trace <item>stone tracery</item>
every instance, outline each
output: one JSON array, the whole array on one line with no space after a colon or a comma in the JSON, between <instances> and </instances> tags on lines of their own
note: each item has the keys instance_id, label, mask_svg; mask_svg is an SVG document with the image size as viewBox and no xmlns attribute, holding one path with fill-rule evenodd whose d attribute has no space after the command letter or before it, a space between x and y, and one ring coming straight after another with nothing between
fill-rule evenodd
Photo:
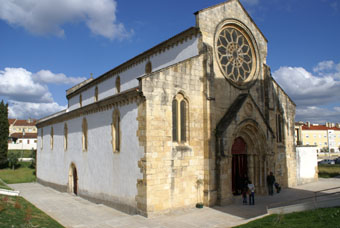
<instances>
[{"instance_id":1,"label":"stone tracery","mask_svg":"<svg viewBox=\"0 0 340 228\"><path fill-rule=\"evenodd\" d=\"M227 78L235 82L243 82L248 80L252 76L251 74L255 64L253 59L254 55L254 51L253 47L251 43L245 34L233 26L225 26L218 35L217 40L216 47L219 63L223 72Z\"/></svg>"}]
</instances>

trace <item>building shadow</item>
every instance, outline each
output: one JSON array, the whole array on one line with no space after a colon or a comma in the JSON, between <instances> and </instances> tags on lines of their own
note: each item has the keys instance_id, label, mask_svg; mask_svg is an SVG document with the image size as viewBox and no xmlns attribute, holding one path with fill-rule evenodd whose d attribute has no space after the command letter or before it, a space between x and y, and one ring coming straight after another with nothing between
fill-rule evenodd
<instances>
[{"instance_id":1,"label":"building shadow","mask_svg":"<svg viewBox=\"0 0 340 228\"><path fill-rule=\"evenodd\" d=\"M332 193L340 191L340 182L339 177L336 178L322 179L317 182L312 183L301 186L305 189L303 189L299 186L295 188L289 188L283 189L280 193L276 193L272 196L266 195L255 195L255 205L243 205L242 198L241 196L237 196L232 204L225 206L215 206L211 208L234 216L236 216L245 219L249 219L267 214L267 208L279 207L302 203L309 202L314 200L315 194L317 191L318 200L325 196L330 197L334 196ZM326 189L337 187L339 189L327 190ZM339 197L338 193L335 197Z\"/></svg>"}]
</instances>

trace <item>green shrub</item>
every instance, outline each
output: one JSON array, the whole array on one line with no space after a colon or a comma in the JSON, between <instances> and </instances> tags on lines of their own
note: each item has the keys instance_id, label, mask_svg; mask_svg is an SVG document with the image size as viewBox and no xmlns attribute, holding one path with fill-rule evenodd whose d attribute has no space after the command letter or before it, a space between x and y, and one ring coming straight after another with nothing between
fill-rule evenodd
<instances>
[{"instance_id":1,"label":"green shrub","mask_svg":"<svg viewBox=\"0 0 340 228\"><path fill-rule=\"evenodd\" d=\"M30 167L35 169L36 165L36 150L32 149L31 152L30 158L32 158L31 165Z\"/></svg>"},{"instance_id":2,"label":"green shrub","mask_svg":"<svg viewBox=\"0 0 340 228\"><path fill-rule=\"evenodd\" d=\"M8 160L8 166L13 169L14 169L18 166L19 162L19 155L20 157L19 153L11 153L10 155L9 153Z\"/></svg>"}]
</instances>

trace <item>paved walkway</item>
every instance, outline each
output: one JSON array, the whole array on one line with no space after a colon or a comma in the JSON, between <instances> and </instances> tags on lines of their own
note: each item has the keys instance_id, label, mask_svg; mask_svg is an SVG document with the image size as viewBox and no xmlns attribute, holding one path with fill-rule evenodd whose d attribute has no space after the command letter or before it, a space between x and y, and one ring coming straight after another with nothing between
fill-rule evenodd
<instances>
[{"instance_id":1,"label":"paved walkway","mask_svg":"<svg viewBox=\"0 0 340 228\"><path fill-rule=\"evenodd\" d=\"M67 193L62 193L36 183L14 184L10 186L16 190L20 190L22 196L52 217L66 227L71 228L201 228L218 228L231 227L246 223L259 217L266 215L266 206L270 204L311 196L313 196L313 191L336 187L340 187L340 178L334 178L330 179L321 179L317 182L304 185L289 189L283 189L281 193L273 196L255 196L255 206L242 205L241 198L237 199L235 203L229 206L208 208L179 210L173 213L152 218L147 218L137 215L129 215L100 204L95 204L79 197L74 196Z\"/></svg>"}]
</instances>

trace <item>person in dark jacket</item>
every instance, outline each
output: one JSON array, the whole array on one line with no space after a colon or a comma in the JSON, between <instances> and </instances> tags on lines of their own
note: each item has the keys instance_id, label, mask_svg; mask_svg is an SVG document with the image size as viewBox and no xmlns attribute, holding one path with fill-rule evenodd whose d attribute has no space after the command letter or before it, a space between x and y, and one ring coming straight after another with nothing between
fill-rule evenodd
<instances>
[{"instance_id":1,"label":"person in dark jacket","mask_svg":"<svg viewBox=\"0 0 340 228\"><path fill-rule=\"evenodd\" d=\"M268 191L269 195L273 195L273 186L275 182L275 175L274 177L273 172L269 172L271 173L267 176L267 183Z\"/></svg>"}]
</instances>

